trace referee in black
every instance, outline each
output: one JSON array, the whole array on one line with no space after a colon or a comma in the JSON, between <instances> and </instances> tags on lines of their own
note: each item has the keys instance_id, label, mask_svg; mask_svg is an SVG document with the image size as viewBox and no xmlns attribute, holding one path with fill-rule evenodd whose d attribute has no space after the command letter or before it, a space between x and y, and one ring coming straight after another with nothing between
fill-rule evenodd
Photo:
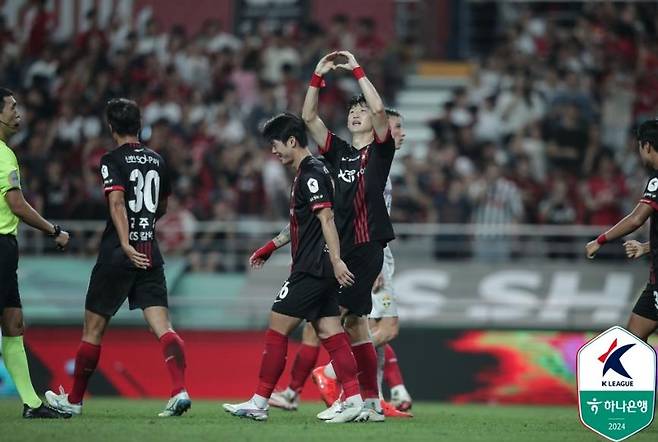
<instances>
[{"instance_id":1,"label":"referee in black","mask_svg":"<svg viewBox=\"0 0 658 442\"><path fill-rule=\"evenodd\" d=\"M22 310L17 281L18 247L16 238L19 220L51 236L59 249L65 249L69 240L69 234L56 225L49 223L25 200L21 189L20 172L15 154L7 145L6 141L19 130L21 119L16 107L17 103L11 91L0 87L0 104L2 108L0 115L0 321L2 329L2 358L24 404L23 418L70 418L70 414L60 412L43 403L34 390L31 381L23 340L24 327Z\"/></svg>"}]
</instances>

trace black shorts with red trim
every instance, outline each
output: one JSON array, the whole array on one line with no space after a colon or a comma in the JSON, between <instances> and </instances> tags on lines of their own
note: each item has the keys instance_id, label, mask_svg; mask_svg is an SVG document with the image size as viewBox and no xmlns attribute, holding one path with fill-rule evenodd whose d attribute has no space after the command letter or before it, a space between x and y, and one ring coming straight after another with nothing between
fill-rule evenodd
<instances>
[{"instance_id":1,"label":"black shorts with red trim","mask_svg":"<svg viewBox=\"0 0 658 442\"><path fill-rule=\"evenodd\" d=\"M343 259L349 269L355 277L355 284L349 287L342 287L339 289L338 298L339 305L347 309L349 313L359 316L369 315L372 310L372 288L376 279L382 270L383 262L383 253L384 245L377 241L373 241L357 246L348 253Z\"/></svg>"},{"instance_id":2,"label":"black shorts with red trim","mask_svg":"<svg viewBox=\"0 0 658 442\"><path fill-rule=\"evenodd\" d=\"M17 277L18 258L19 256L17 240L15 235L7 234L2 234L0 237L0 316L5 308L22 308L19 292Z\"/></svg>"},{"instance_id":3,"label":"black shorts with red trim","mask_svg":"<svg viewBox=\"0 0 658 442\"><path fill-rule=\"evenodd\" d=\"M633 313L653 321L658 321L658 285L648 284L638 299L633 309Z\"/></svg>"},{"instance_id":4,"label":"black shorts with red trim","mask_svg":"<svg viewBox=\"0 0 658 442\"><path fill-rule=\"evenodd\" d=\"M130 269L124 267L101 263L97 263L92 270L85 306L86 310L108 317L114 316L127 298L131 310L139 308L143 309L156 306L168 307L167 288L163 265L145 270L134 268Z\"/></svg>"},{"instance_id":5,"label":"black shorts with red trim","mask_svg":"<svg viewBox=\"0 0 658 442\"><path fill-rule=\"evenodd\" d=\"M340 316L336 293L339 285L334 277L329 278L317 277L304 272L293 272L285 282L279 291L272 307L273 312L297 318L313 321L323 317Z\"/></svg>"}]
</instances>

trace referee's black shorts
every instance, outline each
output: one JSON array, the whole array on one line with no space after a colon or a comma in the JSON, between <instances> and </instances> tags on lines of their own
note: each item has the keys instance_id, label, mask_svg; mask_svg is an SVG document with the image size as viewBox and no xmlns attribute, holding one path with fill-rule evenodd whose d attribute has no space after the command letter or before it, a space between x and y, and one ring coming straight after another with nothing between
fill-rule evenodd
<instances>
[{"instance_id":1,"label":"referee's black shorts","mask_svg":"<svg viewBox=\"0 0 658 442\"><path fill-rule=\"evenodd\" d=\"M348 310L349 313L359 316L364 316L370 314L372 310L372 288L377 277L381 272L383 264L383 250L384 246L379 242L373 241L358 246L349 252L343 259L348 268L355 277L355 284L349 287L340 287L338 295L338 301L340 306Z\"/></svg>"},{"instance_id":2,"label":"referee's black shorts","mask_svg":"<svg viewBox=\"0 0 658 442\"><path fill-rule=\"evenodd\" d=\"M15 235L3 234L0 237L0 315L6 307L22 308L18 287L17 272L19 254L17 241Z\"/></svg>"},{"instance_id":3,"label":"referee's black shorts","mask_svg":"<svg viewBox=\"0 0 658 442\"><path fill-rule=\"evenodd\" d=\"M129 302L129 309L143 309L156 306L168 307L166 280L163 266L153 268L145 270L135 268L131 269L104 263L97 263L93 268L86 297L85 309L99 315L109 317L114 316L127 298Z\"/></svg>"}]
</instances>

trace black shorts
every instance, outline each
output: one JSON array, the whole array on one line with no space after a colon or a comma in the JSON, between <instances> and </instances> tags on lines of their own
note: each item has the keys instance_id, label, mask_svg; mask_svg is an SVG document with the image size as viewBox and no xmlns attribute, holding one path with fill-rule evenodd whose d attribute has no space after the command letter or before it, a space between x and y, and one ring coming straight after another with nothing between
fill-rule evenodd
<instances>
[{"instance_id":1,"label":"black shorts","mask_svg":"<svg viewBox=\"0 0 658 442\"><path fill-rule=\"evenodd\" d=\"M383 264L383 245L378 242L370 242L359 246L349 252L343 259L349 269L355 277L355 284L350 287L343 287L339 289L338 300L340 306L346 308L349 313L359 316L369 315L372 310L372 288L377 277L381 272Z\"/></svg>"},{"instance_id":2,"label":"black shorts","mask_svg":"<svg viewBox=\"0 0 658 442\"><path fill-rule=\"evenodd\" d=\"M142 309L155 306L168 307L166 281L163 267L159 266L148 270L132 269L97 262L92 271L89 286L86 297L85 309L106 317L114 316L124 302L128 297L130 310L138 308Z\"/></svg>"},{"instance_id":3,"label":"black shorts","mask_svg":"<svg viewBox=\"0 0 658 442\"><path fill-rule=\"evenodd\" d=\"M281 314L310 321L325 317L340 316L336 294L338 285L335 278L319 278L303 272L293 272L282 286L272 306L272 311Z\"/></svg>"},{"instance_id":4,"label":"black shorts","mask_svg":"<svg viewBox=\"0 0 658 442\"><path fill-rule=\"evenodd\" d=\"M17 241L14 235L3 235L0 235L0 315L5 307L9 307L22 308L19 294L17 277L18 257L19 255Z\"/></svg>"},{"instance_id":5,"label":"black shorts","mask_svg":"<svg viewBox=\"0 0 658 442\"><path fill-rule=\"evenodd\" d=\"M653 321L658 321L658 286L652 285L647 285L637 301L633 309L633 313Z\"/></svg>"}]
</instances>

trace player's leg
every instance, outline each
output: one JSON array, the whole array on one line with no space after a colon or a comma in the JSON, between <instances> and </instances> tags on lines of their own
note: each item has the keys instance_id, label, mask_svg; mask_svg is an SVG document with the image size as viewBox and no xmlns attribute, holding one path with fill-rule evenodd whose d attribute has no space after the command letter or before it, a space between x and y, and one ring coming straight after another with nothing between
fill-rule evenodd
<instances>
[{"instance_id":1,"label":"player's leg","mask_svg":"<svg viewBox=\"0 0 658 442\"><path fill-rule=\"evenodd\" d=\"M236 416L250 418L256 420L266 420L268 416L268 401L285 367L287 355L288 337L303 319L272 311L270 315L269 327L265 335L264 349L259 372L259 380L256 391L250 400L239 404L223 404L224 410Z\"/></svg>"},{"instance_id":2,"label":"player's leg","mask_svg":"<svg viewBox=\"0 0 658 442\"><path fill-rule=\"evenodd\" d=\"M412 407L412 399L405 386L402 374L398 364L397 356L389 343L384 346L385 353L384 376L385 381L391 390L391 402L399 411L409 411Z\"/></svg>"},{"instance_id":3,"label":"player's leg","mask_svg":"<svg viewBox=\"0 0 658 442\"><path fill-rule=\"evenodd\" d=\"M2 354L5 365L17 389L23 404L23 418L47 418L70 417L70 414L63 414L44 405L36 393L32 384L23 340L24 328L23 314L18 285L17 271L18 267L18 245L13 235L0 235L0 326L2 330Z\"/></svg>"},{"instance_id":4,"label":"player's leg","mask_svg":"<svg viewBox=\"0 0 658 442\"><path fill-rule=\"evenodd\" d=\"M73 384L69 394L60 386L59 394L48 390L45 395L47 402L57 409L75 414L82 414L82 402L90 379L97 367L101 353L101 342L111 319L116 313L132 289L137 272L110 265L96 263L92 271L85 302L85 313L82 338L76 354Z\"/></svg>"},{"instance_id":5,"label":"player's leg","mask_svg":"<svg viewBox=\"0 0 658 442\"><path fill-rule=\"evenodd\" d=\"M367 316L372 310L372 288L376 278L382 270L383 260L383 247L377 243L369 243L355 249L349 253L345 260L348 267L355 275L355 284L347 288L342 288L339 292L339 301L344 317L344 327L350 339L352 348L359 370L359 381L361 388L361 393L365 403L364 413L359 419L373 421L379 421L384 419L380 401L377 383L377 355L370 336Z\"/></svg>"},{"instance_id":6,"label":"player's leg","mask_svg":"<svg viewBox=\"0 0 658 442\"><path fill-rule=\"evenodd\" d=\"M186 362L184 342L180 337L173 329L171 324L167 307L159 306L152 306L144 309L143 312L144 317L151 330L158 339L161 345L164 361L170 376L172 387L169 400L163 412L159 413L159 417L180 416L191 408L191 401L188 393L185 387L185 376Z\"/></svg>"},{"instance_id":7,"label":"player's leg","mask_svg":"<svg viewBox=\"0 0 658 442\"><path fill-rule=\"evenodd\" d=\"M297 410L299 403L299 397L305 383L316 364L320 348L320 342L311 324L307 322L303 329L302 342L294 360L291 370L291 380L289 385L286 389L279 391L274 391L271 396L269 401L269 405L291 411Z\"/></svg>"},{"instance_id":8,"label":"player's leg","mask_svg":"<svg viewBox=\"0 0 658 442\"><path fill-rule=\"evenodd\" d=\"M329 353L336 376L344 392L345 400L335 412L327 422L334 423L350 422L361 414L363 407L363 400L361 396L358 378L358 370L355 358L351 348L349 338L342 328L340 318L336 316L318 318L313 324L317 334L321 341L323 346Z\"/></svg>"},{"instance_id":9,"label":"player's leg","mask_svg":"<svg viewBox=\"0 0 658 442\"><path fill-rule=\"evenodd\" d=\"M638 299L630 316L626 329L646 342L648 338L656 329L658 325L658 287L650 285L647 286Z\"/></svg>"},{"instance_id":10,"label":"player's leg","mask_svg":"<svg viewBox=\"0 0 658 442\"><path fill-rule=\"evenodd\" d=\"M658 327L658 323L657 321L646 318L635 313L631 313L626 329L639 338L646 342L647 342L648 338Z\"/></svg>"}]
</instances>

